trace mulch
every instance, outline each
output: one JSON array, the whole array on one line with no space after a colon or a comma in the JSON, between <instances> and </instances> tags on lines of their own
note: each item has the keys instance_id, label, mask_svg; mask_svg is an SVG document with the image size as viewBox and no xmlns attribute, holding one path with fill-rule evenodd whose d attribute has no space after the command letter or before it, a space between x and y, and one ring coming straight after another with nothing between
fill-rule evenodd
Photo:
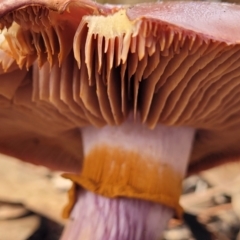
<instances>
[{"instance_id":1,"label":"mulch","mask_svg":"<svg viewBox=\"0 0 240 240\"><path fill-rule=\"evenodd\" d=\"M51 172L46 169L33 166L4 156L0 156L0 229L0 240L58 240L64 227L65 222L61 217L61 211L67 198L67 190L71 185L60 177L60 173ZM240 240L240 178L239 174L240 167L240 163L233 163L209 170L185 179L183 183L183 193L180 202L184 209L183 219L173 219L171 220L162 240Z\"/></svg>"}]
</instances>

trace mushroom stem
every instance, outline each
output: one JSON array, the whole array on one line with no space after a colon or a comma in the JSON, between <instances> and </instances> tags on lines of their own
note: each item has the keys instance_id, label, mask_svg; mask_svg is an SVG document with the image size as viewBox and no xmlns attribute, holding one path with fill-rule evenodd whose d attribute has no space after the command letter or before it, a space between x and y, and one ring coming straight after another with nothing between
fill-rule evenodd
<instances>
[{"instance_id":1,"label":"mushroom stem","mask_svg":"<svg viewBox=\"0 0 240 240\"><path fill-rule=\"evenodd\" d=\"M61 240L141 240L158 240L162 233L173 214L174 210L162 205L143 200L122 198L110 199L85 190L79 192L77 201L72 211L70 219L62 237Z\"/></svg>"},{"instance_id":2,"label":"mushroom stem","mask_svg":"<svg viewBox=\"0 0 240 240\"><path fill-rule=\"evenodd\" d=\"M131 239L135 240L144 239L149 239L153 240L158 239L170 218L173 216L174 212L179 215L181 214L181 209L178 202L181 192L181 183L185 173L192 145L194 133L194 129L183 127L169 127L158 125L152 130L143 125L139 122L128 120L120 126L108 126L98 129L91 127L86 127L82 130L83 148L85 157L82 172L78 175L65 175L77 184L90 191L81 191L75 192L75 205L71 214L71 220L67 228L64 233L62 240L68 239L77 240L114 240L119 239L124 240Z\"/></svg>"}]
</instances>

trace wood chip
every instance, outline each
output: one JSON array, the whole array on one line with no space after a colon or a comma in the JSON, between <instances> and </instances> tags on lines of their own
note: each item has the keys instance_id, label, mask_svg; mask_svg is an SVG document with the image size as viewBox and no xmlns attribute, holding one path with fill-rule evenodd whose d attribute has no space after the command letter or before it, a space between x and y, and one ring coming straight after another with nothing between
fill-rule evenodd
<instances>
[{"instance_id":1,"label":"wood chip","mask_svg":"<svg viewBox=\"0 0 240 240\"><path fill-rule=\"evenodd\" d=\"M16 219L9 221L0 221L1 230L2 229L4 229L4 231L1 231L0 238L0 240L25 240L29 238L27 237L30 237L38 227L40 223L40 219L38 216L34 215L32 216L28 216L30 217Z\"/></svg>"},{"instance_id":2,"label":"wood chip","mask_svg":"<svg viewBox=\"0 0 240 240\"><path fill-rule=\"evenodd\" d=\"M1 155L0 156L0 175L1 179L0 184L0 197L1 201L10 202L21 203L25 205L29 210L40 213L45 216L57 222L63 224L65 221L61 218L61 213L64 206L67 202L67 195L66 191L63 191L56 188L54 183L50 177L45 173L48 173L48 170L42 171L38 167L28 164L23 163L15 159ZM4 240L8 239L9 238L5 238Z\"/></svg>"}]
</instances>

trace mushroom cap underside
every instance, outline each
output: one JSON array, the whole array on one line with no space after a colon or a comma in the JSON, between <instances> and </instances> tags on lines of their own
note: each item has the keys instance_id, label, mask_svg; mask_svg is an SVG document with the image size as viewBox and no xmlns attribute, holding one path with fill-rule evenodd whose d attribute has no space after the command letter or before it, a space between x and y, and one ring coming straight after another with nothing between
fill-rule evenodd
<instances>
[{"instance_id":1,"label":"mushroom cap underside","mask_svg":"<svg viewBox=\"0 0 240 240\"><path fill-rule=\"evenodd\" d=\"M203 2L178 2L142 4L130 7L102 5L89 1L44 1L18 1L0 0L0 7L0 74L0 152L17 157L23 160L45 165L54 168L71 170L81 166L82 150L79 128L88 125L99 127L106 125L120 125L130 114L154 131L155 124L163 124L171 126L189 126L197 129L196 135L190 162L190 171L211 167L222 162L238 159L240 152L239 142L240 138L240 31L238 25L240 21L240 6L227 4Z\"/></svg>"}]
</instances>

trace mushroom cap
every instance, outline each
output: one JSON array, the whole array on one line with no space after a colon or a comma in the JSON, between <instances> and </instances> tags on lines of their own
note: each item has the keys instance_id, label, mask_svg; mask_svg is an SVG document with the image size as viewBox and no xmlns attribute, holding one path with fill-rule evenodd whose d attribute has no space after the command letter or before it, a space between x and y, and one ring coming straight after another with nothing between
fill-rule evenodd
<instances>
[{"instance_id":1,"label":"mushroom cap","mask_svg":"<svg viewBox=\"0 0 240 240\"><path fill-rule=\"evenodd\" d=\"M23 160L45 165L55 169L74 170L81 166L82 148L79 128L89 125L100 127L107 125L121 125L131 112L152 130L158 124L173 126L191 126L197 130L190 162L190 173L225 162L237 159L240 154L240 104L240 32L239 28L240 16L240 6L208 2L164 2L140 4L131 7L125 6L102 5L86 0L22 1L0 0L0 57L0 152L17 157Z\"/></svg>"}]
</instances>

